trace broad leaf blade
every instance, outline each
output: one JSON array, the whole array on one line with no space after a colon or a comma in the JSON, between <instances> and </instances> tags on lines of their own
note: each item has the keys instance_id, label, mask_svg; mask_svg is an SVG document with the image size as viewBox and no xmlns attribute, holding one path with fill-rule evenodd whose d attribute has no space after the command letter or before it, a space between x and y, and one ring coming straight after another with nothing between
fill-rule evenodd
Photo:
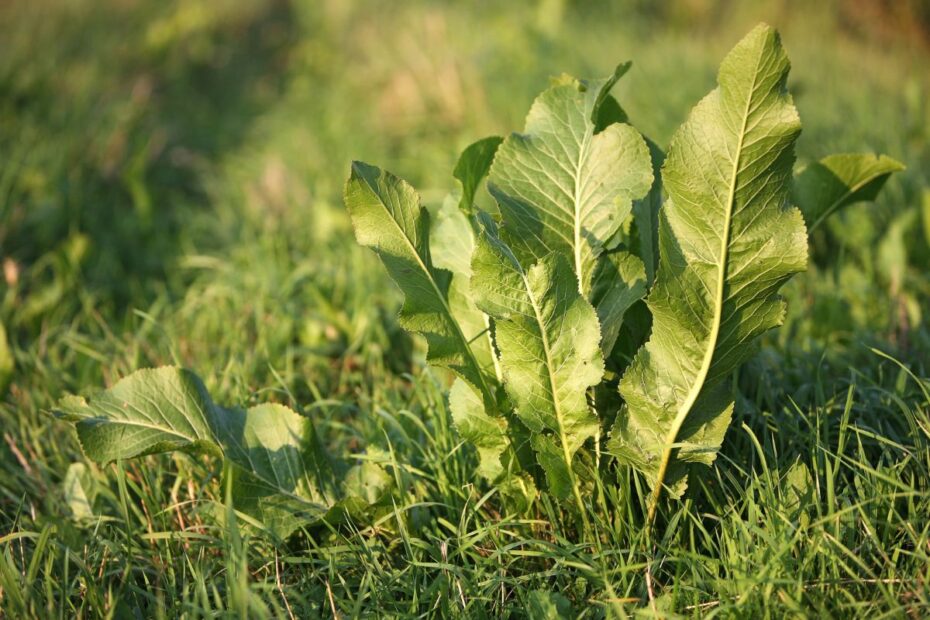
<instances>
[{"instance_id":1,"label":"broad leaf blade","mask_svg":"<svg viewBox=\"0 0 930 620\"><path fill-rule=\"evenodd\" d=\"M764 25L753 30L725 57L718 76L719 87L702 100L673 138L663 170L663 181L670 197L660 215L660 261L656 282L647 302L653 316L653 333L621 379L620 390L626 404L614 428L608 449L644 474L654 489L652 511L663 486L678 496L685 487L688 462L712 463L723 438L733 404L724 380L752 350L757 335L782 323L786 305L775 292L790 276L806 267L807 237L800 211L787 207L795 142L801 126L785 86L789 65L776 32Z\"/></svg>"},{"instance_id":2,"label":"broad leaf blade","mask_svg":"<svg viewBox=\"0 0 930 620\"><path fill-rule=\"evenodd\" d=\"M826 157L808 166L795 177L793 187L794 200L801 210L810 231L814 230L828 217L843 207L854 203L874 200L891 174L905 169L903 164L887 156L866 154L834 154Z\"/></svg>"},{"instance_id":3,"label":"broad leaf blade","mask_svg":"<svg viewBox=\"0 0 930 620\"><path fill-rule=\"evenodd\" d=\"M521 259L528 263L557 252L567 258L579 282L578 288L587 296L596 263L606 244L616 233L631 211L633 201L644 196L652 185L652 171L647 147L639 133L629 125L614 123L595 133L599 111L611 88L629 65L622 65L610 79L587 82L562 78L536 99L527 117L524 134L511 134L500 146L490 172L489 189L499 204L504 224L504 237Z\"/></svg>"},{"instance_id":4,"label":"broad leaf blade","mask_svg":"<svg viewBox=\"0 0 930 620\"><path fill-rule=\"evenodd\" d=\"M453 274L434 266L429 247L429 217L413 188L404 181L387 172L360 162L353 162L351 174L345 189L345 201L359 243L374 250L379 256L392 278L404 294L405 299L400 316L401 323L405 328L423 335L428 343L428 361L436 365L447 367L479 390L487 408L496 408L495 394L485 375L494 370L482 366L469 345L473 336L463 333L449 304L449 291Z\"/></svg>"},{"instance_id":5,"label":"broad leaf blade","mask_svg":"<svg viewBox=\"0 0 930 620\"><path fill-rule=\"evenodd\" d=\"M495 234L492 222L486 221L488 226L479 239L473 262L473 287L478 305L495 320L495 334L507 391L514 404L516 414L533 433L531 441L554 494L565 498L571 490L574 478L571 467L574 455L584 442L598 431L598 422L588 406L586 395L588 388L598 383L603 373L603 363L598 346L600 339L597 317L593 308L578 292L576 279L568 263L558 254L544 258L525 271L513 254Z\"/></svg>"},{"instance_id":6,"label":"broad leaf blade","mask_svg":"<svg viewBox=\"0 0 930 620\"><path fill-rule=\"evenodd\" d=\"M198 377L189 371L168 367L140 370L122 379L110 388L87 401L79 397L69 396L59 402L56 413L74 423L85 454L98 463L105 464L116 460L175 450L219 452L211 427L210 414L212 403L205 387Z\"/></svg>"}]
</instances>

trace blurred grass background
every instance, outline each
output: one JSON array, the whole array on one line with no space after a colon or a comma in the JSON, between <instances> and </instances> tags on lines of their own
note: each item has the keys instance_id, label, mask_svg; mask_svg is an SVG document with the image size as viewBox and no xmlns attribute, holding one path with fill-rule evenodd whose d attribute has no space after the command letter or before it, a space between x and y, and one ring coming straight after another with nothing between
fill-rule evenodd
<instances>
[{"instance_id":1,"label":"blurred grass background","mask_svg":"<svg viewBox=\"0 0 930 620\"><path fill-rule=\"evenodd\" d=\"M716 67L727 50L759 20L778 27L793 65L790 84L804 127L798 147L799 165L838 151L881 151L906 163L908 170L892 179L876 204L852 207L814 238L812 268L789 286L790 318L743 374L743 418L760 431L786 423L787 403L833 411L833 395L862 382L878 390L854 408L856 416L908 446L914 428L874 418L898 407L921 412L905 374L869 347L889 352L923 378L930 375L930 7L923 0L772 1L684 0L678 2L558 0L507 3L362 0L195 0L151 2L132 0L13 0L0 5L0 314L10 355L1 355L0 541L5 534L72 528L59 484L71 463L84 461L70 430L43 414L65 392L88 393L139 367L175 362L199 371L219 402L278 401L316 408L334 451L376 445L417 463L416 447L391 445L403 424L385 421L385 411L445 416L432 378L422 381L421 344L402 333L394 319L400 298L374 257L356 247L341 205L341 191L351 158L375 162L410 180L428 201L439 200L451 186L451 170L460 149L480 137L518 130L533 98L555 73L600 77L628 58L634 67L614 91L640 130L664 146L692 106L714 85ZM217 495L216 482L181 459L158 458L149 474L125 466L154 513L182 501L156 490L198 480L189 501ZM92 550L97 562L118 564L100 586L101 607L120 572L142 574L137 589L165 568L121 538L123 560ZM63 574L65 543L41 559L70 606L92 599L92 586ZM30 551L6 542L7 568L25 573ZM433 484L454 493L454 480L430 481L410 501L436 500ZM111 491L111 513L128 528L122 491ZM787 444L804 453L817 451L801 429ZM467 455L456 466L463 485L471 480ZM164 531L178 529L173 514L159 514ZM208 585L213 568L203 568L196 581ZM42 599L16 609L35 613ZM88 553L78 530L72 542Z\"/></svg>"}]
</instances>

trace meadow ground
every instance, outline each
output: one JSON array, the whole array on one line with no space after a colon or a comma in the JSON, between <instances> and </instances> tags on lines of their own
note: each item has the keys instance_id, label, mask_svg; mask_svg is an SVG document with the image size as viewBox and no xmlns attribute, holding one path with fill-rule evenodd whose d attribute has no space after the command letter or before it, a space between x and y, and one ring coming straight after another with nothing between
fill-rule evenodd
<instances>
[{"instance_id":1,"label":"meadow ground","mask_svg":"<svg viewBox=\"0 0 930 620\"><path fill-rule=\"evenodd\" d=\"M0 617L403 616L521 617L571 609L583 617L661 615L926 617L930 611L930 42L916 1L895 12L877 2L687 2L660 9L636 0L607 10L593 2L477 3L246 0L160 2L58 0L2 3L0 16L0 251L4 264L0 311L10 354L0 349ZM788 285L789 317L740 373L738 407L722 455L683 501L664 505L650 545L642 540L643 500L629 471L612 471L600 482L606 502L589 505L590 531L580 532L564 507L543 499L520 515L500 511L495 493L475 477L475 455L455 436L444 399L449 377L424 366L422 341L405 335L396 322L400 296L374 255L356 245L340 200L350 158L378 162L417 185L427 202L440 200L453 184L449 173L460 149L480 137L517 130L533 97L554 73L603 76L625 58L635 64L615 91L639 129L662 145L714 81L715 68L728 48L761 19L779 27L793 66L790 84L805 127L798 148L800 164L837 151L882 151L906 163L875 204L853 206L813 239L811 269ZM370 528L316 529L276 544L225 525L215 509L224 502L216 464L206 457L160 456L98 468L84 458L71 428L48 414L65 393L91 394L137 368L175 363L197 371L219 403L283 402L312 417L333 453L355 452L386 467L396 479L392 509ZM80 462L90 505L68 491L64 475Z\"/></svg>"}]
</instances>

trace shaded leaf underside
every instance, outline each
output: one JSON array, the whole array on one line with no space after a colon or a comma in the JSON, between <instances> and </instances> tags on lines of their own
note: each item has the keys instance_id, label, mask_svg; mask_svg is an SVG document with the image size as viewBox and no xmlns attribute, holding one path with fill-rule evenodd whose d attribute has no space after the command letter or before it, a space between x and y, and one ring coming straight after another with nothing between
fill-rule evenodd
<instances>
[{"instance_id":1,"label":"shaded leaf underside","mask_svg":"<svg viewBox=\"0 0 930 620\"><path fill-rule=\"evenodd\" d=\"M904 165L892 158L882 155L860 154L834 154L826 157L808 166L795 177L793 185L793 198L803 214L809 230L813 230L832 214L843 207L858 202L874 200L877 195L891 174L904 170Z\"/></svg>"}]
</instances>

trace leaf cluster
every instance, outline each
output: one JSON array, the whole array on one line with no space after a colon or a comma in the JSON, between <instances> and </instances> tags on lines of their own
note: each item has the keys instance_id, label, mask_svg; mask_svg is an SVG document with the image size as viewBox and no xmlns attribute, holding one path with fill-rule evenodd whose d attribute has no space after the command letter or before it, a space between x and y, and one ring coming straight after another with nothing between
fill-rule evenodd
<instances>
[{"instance_id":1,"label":"leaf cluster","mask_svg":"<svg viewBox=\"0 0 930 620\"><path fill-rule=\"evenodd\" d=\"M388 172L361 162L353 163L344 198L359 243L374 249L405 296L402 325L427 339L429 363L450 369L457 377L448 397L460 435L479 450L479 472L513 501L531 501L541 488L559 500L575 496L581 515L592 468L607 466L604 452L643 475L652 490L650 522L663 490L679 498L693 466L710 465L721 447L735 405L733 375L755 349L759 335L783 323L787 307L777 290L807 265L808 232L845 205L873 199L889 176L904 167L888 156L832 155L794 174L794 147L802 125L786 87L789 63L776 31L760 24L723 59L716 88L698 103L672 139L667 152L637 131L611 90L631 65L623 62L607 79L589 80L560 76L533 102L522 132L475 142L463 152L453 174L460 184L439 207L425 208L411 185ZM477 204L485 181L491 204Z\"/></svg>"}]
</instances>

